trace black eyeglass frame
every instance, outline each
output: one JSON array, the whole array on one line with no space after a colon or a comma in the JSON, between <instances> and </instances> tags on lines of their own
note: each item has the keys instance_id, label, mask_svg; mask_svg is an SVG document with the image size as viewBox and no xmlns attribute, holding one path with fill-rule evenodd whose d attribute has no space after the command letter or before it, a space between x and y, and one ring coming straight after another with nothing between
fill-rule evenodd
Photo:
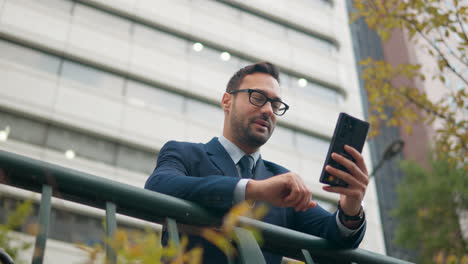
<instances>
[{"instance_id":1,"label":"black eyeglass frame","mask_svg":"<svg viewBox=\"0 0 468 264\"><path fill-rule=\"evenodd\" d=\"M232 94L234 94L240 92L248 92L249 94L249 102L253 105L260 107L262 107L268 102L270 102L272 106L273 112L276 115L281 116L285 114L289 109L289 105L288 105L282 101L277 99L272 99L267 96L266 93L260 90L254 89L242 89L238 90L235 90L227 93ZM261 94L265 97L265 101L260 105L253 103L251 99L251 96L253 92L256 92ZM285 106L284 111L280 114L274 111L273 104L274 102L278 102L284 105ZM279 107L278 110L280 109Z\"/></svg>"}]
</instances>

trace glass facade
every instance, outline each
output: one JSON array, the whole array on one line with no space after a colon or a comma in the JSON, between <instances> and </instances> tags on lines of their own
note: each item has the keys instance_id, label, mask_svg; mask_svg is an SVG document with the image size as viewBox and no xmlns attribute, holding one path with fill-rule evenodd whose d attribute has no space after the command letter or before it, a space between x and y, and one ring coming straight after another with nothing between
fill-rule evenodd
<instances>
[{"instance_id":1,"label":"glass facade","mask_svg":"<svg viewBox=\"0 0 468 264\"><path fill-rule=\"evenodd\" d=\"M10 113L0 110L0 130L8 126L10 129L9 138L18 141L64 153L68 150L72 150L76 156L93 161L134 171L146 174L150 174L154 168L157 153L127 145L105 138L88 134L46 122L37 120L19 115Z\"/></svg>"},{"instance_id":2,"label":"glass facade","mask_svg":"<svg viewBox=\"0 0 468 264\"><path fill-rule=\"evenodd\" d=\"M0 40L0 45L5 48L0 52L0 61L4 60L39 71L45 71L50 74L56 73L60 81L81 88L91 89L95 92L102 92L116 96L125 97L130 104L138 104L143 107L152 107L161 108L167 111L186 115L191 118L210 124L222 124L224 115L220 107L209 104L163 89L125 78L99 69L74 62ZM83 152L80 148L92 147L95 143L90 140L83 139L78 136L67 133L62 130L58 131L50 129L46 142L47 147L64 151L68 149L75 149L78 155L92 159L98 159L108 164L115 162L116 151L117 147L111 144L102 143L102 150L93 154L86 151ZM328 145L328 141L283 127L278 127L272 140L290 146L306 154L313 152L318 155L324 155L324 150ZM237 60L235 64L226 64L219 57L220 53L212 49L204 47L201 52L197 52L190 48L188 52L203 63L203 59L211 59L211 66L218 69L223 65L232 72L239 67L241 63L246 64L251 62L241 60ZM299 87L298 81L299 79L283 73L280 77L283 85L287 90L287 86L294 87L288 90L313 90L318 94L321 89L308 82L305 87ZM12 132L12 137L16 137L16 130ZM210 116L210 119L203 119L202 116ZM336 101L335 97L329 95L329 98ZM40 133L31 137L40 137Z\"/></svg>"}]
</instances>

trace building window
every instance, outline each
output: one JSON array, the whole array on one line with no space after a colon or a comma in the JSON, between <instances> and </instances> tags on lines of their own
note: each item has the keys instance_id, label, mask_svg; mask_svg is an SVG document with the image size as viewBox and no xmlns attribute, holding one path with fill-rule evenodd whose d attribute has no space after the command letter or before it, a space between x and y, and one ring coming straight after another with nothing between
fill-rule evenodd
<instances>
[{"instance_id":1,"label":"building window","mask_svg":"<svg viewBox=\"0 0 468 264\"><path fill-rule=\"evenodd\" d=\"M64 61L60 76L64 79L82 85L90 87L90 88L108 92L118 96L123 95L124 80L122 77L106 72L87 66L69 61Z\"/></svg>"},{"instance_id":2,"label":"building window","mask_svg":"<svg viewBox=\"0 0 468 264\"><path fill-rule=\"evenodd\" d=\"M296 132L296 148L301 152L305 154L312 154L317 157L321 158L324 160L329 148L330 141L326 140L316 137L299 132Z\"/></svg>"},{"instance_id":3,"label":"building window","mask_svg":"<svg viewBox=\"0 0 468 264\"><path fill-rule=\"evenodd\" d=\"M35 70L37 70L55 75L57 75L59 69L60 59L50 55L31 49L22 47L6 41L0 40L0 60L9 61L7 62L16 64Z\"/></svg>"},{"instance_id":4,"label":"building window","mask_svg":"<svg viewBox=\"0 0 468 264\"><path fill-rule=\"evenodd\" d=\"M58 126L45 122L38 121L18 115L0 111L0 128L10 127L9 138L19 141L61 152L68 158L71 159L78 157L142 173L147 174L151 173L154 168L157 155L156 151L154 152L129 146L101 137L87 134Z\"/></svg>"},{"instance_id":5,"label":"building window","mask_svg":"<svg viewBox=\"0 0 468 264\"><path fill-rule=\"evenodd\" d=\"M133 81L128 81L127 83L125 95L127 99L132 100L136 99L142 102L144 106L152 106L165 109L172 112L178 113L182 113L184 108L184 103L185 97L181 95L177 94L151 86L137 82Z\"/></svg>"}]
</instances>

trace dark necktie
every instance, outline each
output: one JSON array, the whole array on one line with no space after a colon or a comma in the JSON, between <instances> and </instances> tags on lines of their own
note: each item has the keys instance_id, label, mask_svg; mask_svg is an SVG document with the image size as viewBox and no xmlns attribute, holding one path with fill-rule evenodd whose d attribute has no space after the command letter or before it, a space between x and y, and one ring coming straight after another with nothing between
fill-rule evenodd
<instances>
[{"instance_id":1,"label":"dark necktie","mask_svg":"<svg viewBox=\"0 0 468 264\"><path fill-rule=\"evenodd\" d=\"M244 178L252 178L252 171L253 159L248 155L244 155L240 160L238 163L240 165L241 177Z\"/></svg>"}]
</instances>

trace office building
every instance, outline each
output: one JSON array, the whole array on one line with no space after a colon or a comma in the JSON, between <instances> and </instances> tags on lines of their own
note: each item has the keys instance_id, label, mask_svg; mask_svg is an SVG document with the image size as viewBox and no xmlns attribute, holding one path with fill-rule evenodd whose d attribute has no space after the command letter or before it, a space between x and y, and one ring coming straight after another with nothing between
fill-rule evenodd
<instances>
[{"instance_id":1,"label":"office building","mask_svg":"<svg viewBox=\"0 0 468 264\"><path fill-rule=\"evenodd\" d=\"M318 180L339 111L359 117L364 116L346 6L345 1L317 0L268 1L264 0L177 0L173 1L155 0L0 0L0 129L7 135L0 143L2 149L125 183L141 187L154 168L158 151L167 140L206 142L212 137L221 135L223 115L219 102L229 78L239 68L254 62L267 60L280 66L283 98L291 107L287 114L279 119L277 128L269 143L262 148L262 157L279 163L301 175L321 205L330 210L335 210L338 196L324 192ZM101 211L54 199L54 210L46 256L47 263L61 263L61 257L81 259L83 254L69 243L79 242L91 244L99 240L102 215ZM366 195L365 204L368 226L367 233L361 247L379 253L385 253L375 186L371 180ZM28 193L2 186L5 201L28 197ZM139 221L122 217L122 224L131 229L142 225ZM370 171L372 166L369 150L366 146L363 152Z\"/></svg>"}]
</instances>

